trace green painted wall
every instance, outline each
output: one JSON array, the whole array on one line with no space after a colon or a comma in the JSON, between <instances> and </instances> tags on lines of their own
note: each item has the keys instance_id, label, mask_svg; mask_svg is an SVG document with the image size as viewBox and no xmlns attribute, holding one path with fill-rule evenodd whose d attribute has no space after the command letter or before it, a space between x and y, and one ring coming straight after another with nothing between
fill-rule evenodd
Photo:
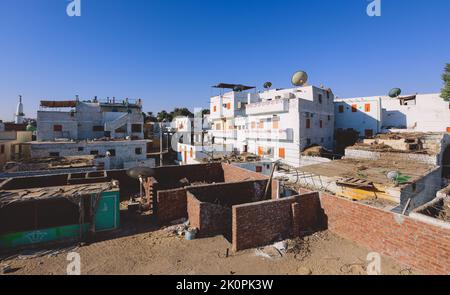
<instances>
[{"instance_id":1,"label":"green painted wall","mask_svg":"<svg viewBox=\"0 0 450 295\"><path fill-rule=\"evenodd\" d=\"M12 248L27 245L33 245L58 241L69 240L78 240L80 236L80 225L71 225L60 227L13 233L0 236L0 249ZM112 230L118 228L120 223L120 199L119 192L115 191L101 193L102 195L98 203L95 224L96 231L103 231ZM82 227L82 233L83 235L87 233L89 229L89 224L84 224Z\"/></svg>"}]
</instances>

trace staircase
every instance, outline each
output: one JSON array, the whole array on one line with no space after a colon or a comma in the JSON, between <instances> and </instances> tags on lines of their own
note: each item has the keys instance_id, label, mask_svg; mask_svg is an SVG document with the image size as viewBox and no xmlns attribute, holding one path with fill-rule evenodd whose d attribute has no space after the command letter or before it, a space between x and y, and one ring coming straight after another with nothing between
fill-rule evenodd
<instances>
[{"instance_id":1,"label":"staircase","mask_svg":"<svg viewBox=\"0 0 450 295\"><path fill-rule=\"evenodd\" d=\"M129 114L125 113L123 115L113 121L105 122L105 131L113 133L115 130L120 128L128 123L128 115Z\"/></svg>"}]
</instances>

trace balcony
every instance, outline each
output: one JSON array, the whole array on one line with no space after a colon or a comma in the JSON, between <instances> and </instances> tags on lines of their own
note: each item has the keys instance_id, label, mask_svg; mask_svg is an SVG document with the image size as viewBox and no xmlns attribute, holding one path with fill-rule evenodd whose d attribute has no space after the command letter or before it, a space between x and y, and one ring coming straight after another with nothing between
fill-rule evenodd
<instances>
[{"instance_id":1,"label":"balcony","mask_svg":"<svg viewBox=\"0 0 450 295\"><path fill-rule=\"evenodd\" d=\"M292 141L293 139L293 130L291 129L271 129L267 130L263 129L256 129L254 130L246 130L246 135L247 139L270 139L275 141L279 140L283 140Z\"/></svg>"},{"instance_id":2,"label":"balcony","mask_svg":"<svg viewBox=\"0 0 450 295\"><path fill-rule=\"evenodd\" d=\"M275 99L277 100L273 100L255 103L249 104L246 107L246 115L251 115L268 114L277 113L288 112L289 110L289 100L287 99Z\"/></svg>"},{"instance_id":3,"label":"balcony","mask_svg":"<svg viewBox=\"0 0 450 295\"><path fill-rule=\"evenodd\" d=\"M237 131L235 130L210 130L209 132L211 136L213 136L219 138L226 138L235 139L237 136Z\"/></svg>"}]
</instances>

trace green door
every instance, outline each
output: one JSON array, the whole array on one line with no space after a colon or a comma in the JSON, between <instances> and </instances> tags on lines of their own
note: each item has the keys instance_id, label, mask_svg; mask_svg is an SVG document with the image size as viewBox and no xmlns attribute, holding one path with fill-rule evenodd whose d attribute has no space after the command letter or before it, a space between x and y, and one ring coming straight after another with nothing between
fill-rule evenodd
<instances>
[{"instance_id":1,"label":"green door","mask_svg":"<svg viewBox=\"0 0 450 295\"><path fill-rule=\"evenodd\" d=\"M95 222L95 231L103 231L110 230L114 229L118 227L119 211L119 200L117 192L107 192L102 194L102 196L99 201L97 208Z\"/></svg>"}]
</instances>

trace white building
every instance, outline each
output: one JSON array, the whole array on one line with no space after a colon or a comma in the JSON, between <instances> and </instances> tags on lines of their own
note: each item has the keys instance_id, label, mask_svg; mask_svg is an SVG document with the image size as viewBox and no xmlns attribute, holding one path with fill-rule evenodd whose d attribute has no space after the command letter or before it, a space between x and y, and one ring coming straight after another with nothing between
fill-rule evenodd
<instances>
[{"instance_id":1,"label":"white building","mask_svg":"<svg viewBox=\"0 0 450 295\"><path fill-rule=\"evenodd\" d=\"M154 160L147 159L147 147L150 141L144 139L142 107L141 99L131 103L128 99L118 102L109 99L105 102L100 102L96 98L91 102L82 102L78 100L68 101L41 101L41 107L37 115L37 142L31 143L31 157L35 158L46 157L61 157L81 155L92 155L105 158L105 169L119 169L139 165L145 165L154 166Z\"/></svg>"},{"instance_id":2,"label":"white building","mask_svg":"<svg viewBox=\"0 0 450 295\"><path fill-rule=\"evenodd\" d=\"M387 96L369 97L338 99L335 100L336 128L347 129L351 128L359 132L361 137L370 137L377 133L385 132L389 130L400 131L431 132L450 132L450 103L443 100L439 94L418 94L397 98L391 98Z\"/></svg>"},{"instance_id":3,"label":"white building","mask_svg":"<svg viewBox=\"0 0 450 295\"><path fill-rule=\"evenodd\" d=\"M234 90L211 98L211 112L212 128L210 132L215 144L222 144L231 145L236 152L247 152L256 154L265 159L279 160L296 167L301 166L301 151L312 145L319 145L329 149L333 149L334 135L334 96L331 90L311 86L307 86L288 89L275 89L257 93L245 92L254 88L252 87L229 84L218 84L219 88L230 88ZM235 91L235 87L240 87L239 91Z\"/></svg>"}]
</instances>

